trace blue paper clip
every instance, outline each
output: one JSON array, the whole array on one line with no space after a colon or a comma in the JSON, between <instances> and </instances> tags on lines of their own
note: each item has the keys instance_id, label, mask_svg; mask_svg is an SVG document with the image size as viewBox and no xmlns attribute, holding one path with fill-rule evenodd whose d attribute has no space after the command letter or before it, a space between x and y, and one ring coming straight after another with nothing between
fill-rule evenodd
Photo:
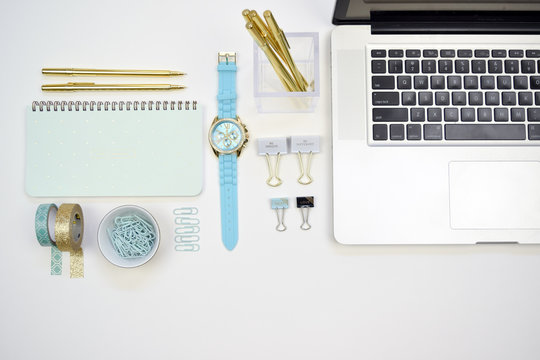
<instances>
[{"instance_id":1,"label":"blue paper clip","mask_svg":"<svg viewBox=\"0 0 540 360\"><path fill-rule=\"evenodd\" d=\"M286 198L272 198L271 201L271 208L275 210L277 216L278 224L275 229L281 232L286 230L287 228L284 223L284 215L285 211L288 207L288 199Z\"/></svg>"}]
</instances>

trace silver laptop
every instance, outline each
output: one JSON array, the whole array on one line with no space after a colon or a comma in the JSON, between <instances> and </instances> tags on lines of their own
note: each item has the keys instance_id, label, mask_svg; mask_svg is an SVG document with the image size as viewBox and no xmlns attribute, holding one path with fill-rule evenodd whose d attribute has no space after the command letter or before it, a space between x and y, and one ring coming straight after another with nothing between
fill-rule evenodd
<instances>
[{"instance_id":1,"label":"silver laptop","mask_svg":"<svg viewBox=\"0 0 540 360\"><path fill-rule=\"evenodd\" d=\"M395 1L338 0L334 16L335 29L331 38L333 153L333 210L334 236L342 244L465 244L488 243L540 243L540 0L504 1Z\"/></svg>"}]
</instances>

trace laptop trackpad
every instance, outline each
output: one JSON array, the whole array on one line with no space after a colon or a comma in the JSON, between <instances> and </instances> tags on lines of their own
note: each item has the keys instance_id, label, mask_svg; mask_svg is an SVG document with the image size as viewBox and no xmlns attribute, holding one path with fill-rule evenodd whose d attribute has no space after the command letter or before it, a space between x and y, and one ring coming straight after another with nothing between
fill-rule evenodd
<instances>
[{"instance_id":1,"label":"laptop trackpad","mask_svg":"<svg viewBox=\"0 0 540 360\"><path fill-rule=\"evenodd\" d=\"M450 211L450 224L453 229L540 229L540 162L529 161L515 162L500 162L495 161L491 162L449 162Z\"/></svg>"}]
</instances>

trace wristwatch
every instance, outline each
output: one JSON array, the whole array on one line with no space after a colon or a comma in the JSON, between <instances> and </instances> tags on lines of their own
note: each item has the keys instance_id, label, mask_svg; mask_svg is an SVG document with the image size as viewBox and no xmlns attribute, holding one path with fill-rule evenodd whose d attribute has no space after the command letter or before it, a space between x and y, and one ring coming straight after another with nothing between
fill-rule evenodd
<instances>
[{"instance_id":1,"label":"wristwatch","mask_svg":"<svg viewBox=\"0 0 540 360\"><path fill-rule=\"evenodd\" d=\"M209 131L209 142L214 152L219 159L220 185L221 215L222 241L228 250L233 250L238 242L238 211L237 188L237 158L245 146L248 140L248 130L236 114L236 52L219 52L218 57L219 91L217 96L218 102L218 115L214 119Z\"/></svg>"}]
</instances>

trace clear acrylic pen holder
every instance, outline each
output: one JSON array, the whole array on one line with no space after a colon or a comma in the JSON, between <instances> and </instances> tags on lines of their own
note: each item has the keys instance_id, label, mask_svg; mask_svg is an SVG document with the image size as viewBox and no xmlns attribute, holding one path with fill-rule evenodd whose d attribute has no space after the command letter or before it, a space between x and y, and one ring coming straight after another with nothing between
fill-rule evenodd
<instances>
[{"instance_id":1,"label":"clear acrylic pen holder","mask_svg":"<svg viewBox=\"0 0 540 360\"><path fill-rule=\"evenodd\" d=\"M292 92L286 91L265 54L254 41L254 95L258 112L263 113L287 113L314 112L320 93L319 68L319 42L318 33L287 33L285 34L290 46L290 53L297 66L309 85L307 92Z\"/></svg>"}]
</instances>

